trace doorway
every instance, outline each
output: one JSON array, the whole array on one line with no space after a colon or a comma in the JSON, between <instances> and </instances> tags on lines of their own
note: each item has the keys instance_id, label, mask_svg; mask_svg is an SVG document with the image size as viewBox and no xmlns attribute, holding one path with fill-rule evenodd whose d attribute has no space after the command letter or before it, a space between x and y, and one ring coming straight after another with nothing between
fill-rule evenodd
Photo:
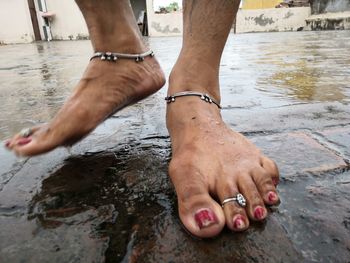
<instances>
[{"instance_id":1,"label":"doorway","mask_svg":"<svg viewBox=\"0 0 350 263\"><path fill-rule=\"evenodd\" d=\"M28 0L28 4L31 20L33 28L34 33L35 41L39 41L42 40L41 38L39 26L37 17L37 13L35 7L34 0Z\"/></svg>"},{"instance_id":2,"label":"doorway","mask_svg":"<svg viewBox=\"0 0 350 263\"><path fill-rule=\"evenodd\" d=\"M136 20L140 30L143 36L148 36L148 24L147 15L146 0L130 0L130 3L132 7L134 14Z\"/></svg>"}]
</instances>

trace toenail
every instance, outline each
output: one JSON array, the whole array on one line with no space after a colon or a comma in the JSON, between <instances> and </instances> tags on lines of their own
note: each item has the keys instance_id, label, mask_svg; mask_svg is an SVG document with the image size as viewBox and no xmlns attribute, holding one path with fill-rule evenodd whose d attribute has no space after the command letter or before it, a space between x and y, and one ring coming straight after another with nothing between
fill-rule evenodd
<instances>
[{"instance_id":1,"label":"toenail","mask_svg":"<svg viewBox=\"0 0 350 263\"><path fill-rule=\"evenodd\" d=\"M9 147L10 145L10 140L6 140L8 141L5 141L5 147Z\"/></svg>"},{"instance_id":2,"label":"toenail","mask_svg":"<svg viewBox=\"0 0 350 263\"><path fill-rule=\"evenodd\" d=\"M211 210L207 209L202 209L198 211L197 212L194 217L200 229L207 227L218 222L218 220L216 216Z\"/></svg>"},{"instance_id":3,"label":"toenail","mask_svg":"<svg viewBox=\"0 0 350 263\"><path fill-rule=\"evenodd\" d=\"M278 199L277 194L274 192L270 191L268 194L268 198L269 202L273 202L273 203L277 201Z\"/></svg>"},{"instance_id":4,"label":"toenail","mask_svg":"<svg viewBox=\"0 0 350 263\"><path fill-rule=\"evenodd\" d=\"M20 139L17 143L17 145L25 145L31 142L33 140L30 138L22 138L24 139Z\"/></svg>"},{"instance_id":5,"label":"toenail","mask_svg":"<svg viewBox=\"0 0 350 263\"><path fill-rule=\"evenodd\" d=\"M239 215L235 217L233 221L234 221L234 225L233 225L235 229L241 230L245 228L245 224L243 216Z\"/></svg>"},{"instance_id":6,"label":"toenail","mask_svg":"<svg viewBox=\"0 0 350 263\"><path fill-rule=\"evenodd\" d=\"M265 209L263 207L259 206L257 207L256 207L254 211L254 215L256 219L261 220L265 218Z\"/></svg>"},{"instance_id":7,"label":"toenail","mask_svg":"<svg viewBox=\"0 0 350 263\"><path fill-rule=\"evenodd\" d=\"M272 181L275 187L276 186L279 184L279 179L275 177L274 178L273 176Z\"/></svg>"}]
</instances>

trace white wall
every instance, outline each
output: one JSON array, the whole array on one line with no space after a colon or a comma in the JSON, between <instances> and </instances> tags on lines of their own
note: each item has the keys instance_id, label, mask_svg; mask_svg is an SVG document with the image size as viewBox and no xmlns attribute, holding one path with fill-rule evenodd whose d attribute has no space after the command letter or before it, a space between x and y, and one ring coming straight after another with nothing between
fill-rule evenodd
<instances>
[{"instance_id":1,"label":"white wall","mask_svg":"<svg viewBox=\"0 0 350 263\"><path fill-rule=\"evenodd\" d=\"M302 29L306 27L306 19L310 16L311 12L310 7L300 7L298 8L281 8L267 9L245 10L240 10L237 15L237 24L236 28L238 33L257 32L290 31L297 31L298 29Z\"/></svg>"},{"instance_id":2,"label":"white wall","mask_svg":"<svg viewBox=\"0 0 350 263\"><path fill-rule=\"evenodd\" d=\"M27 43L31 42L35 39L30 16L28 4L26 0L0 0L0 44L21 43Z\"/></svg>"},{"instance_id":3,"label":"white wall","mask_svg":"<svg viewBox=\"0 0 350 263\"><path fill-rule=\"evenodd\" d=\"M175 12L177 13L160 14L156 14L154 13L148 14L148 24L149 36L162 36L181 35L183 30L182 16L182 12Z\"/></svg>"},{"instance_id":4,"label":"white wall","mask_svg":"<svg viewBox=\"0 0 350 263\"><path fill-rule=\"evenodd\" d=\"M147 6L148 24L149 36L162 36L181 35L183 30L182 16L182 12L177 12L165 14L155 14L154 10L153 9L153 0L146 0Z\"/></svg>"},{"instance_id":5,"label":"white wall","mask_svg":"<svg viewBox=\"0 0 350 263\"><path fill-rule=\"evenodd\" d=\"M51 24L51 32L54 40L66 40L70 39L74 40L81 39L85 39L89 36L87 27L84 20L83 16L75 2L76 1L71 0L67 1L57 0L46 0L48 11L55 13L55 15Z\"/></svg>"},{"instance_id":6,"label":"white wall","mask_svg":"<svg viewBox=\"0 0 350 263\"><path fill-rule=\"evenodd\" d=\"M298 8L289 8L245 10L239 10L237 17L237 33L284 31L296 31L301 28L306 29L306 19L311 15L311 9L308 7L302 7ZM148 19L149 27L149 36L162 36L181 35L183 30L182 25L182 13L155 14L152 7L152 0L147 0Z\"/></svg>"}]
</instances>

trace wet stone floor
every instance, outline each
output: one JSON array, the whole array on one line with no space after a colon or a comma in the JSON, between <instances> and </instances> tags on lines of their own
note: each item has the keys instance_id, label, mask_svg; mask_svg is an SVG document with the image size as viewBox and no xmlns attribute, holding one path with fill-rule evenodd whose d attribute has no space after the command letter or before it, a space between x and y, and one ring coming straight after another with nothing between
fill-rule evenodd
<instances>
[{"instance_id":1,"label":"wet stone floor","mask_svg":"<svg viewBox=\"0 0 350 263\"><path fill-rule=\"evenodd\" d=\"M158 93L110 118L90 135L71 149L60 148L46 155L28 159L18 159L0 147L0 262L350 262L350 46L350 31L310 32L231 35L223 55L220 77L222 91L223 117L231 127L245 134L279 165L282 178L279 187L281 203L278 207L271 207L269 217L262 223L253 224L248 231L238 234L225 229L218 237L208 240L195 239L184 230L177 215L176 196L167 175L167 167L171 154L170 140L164 124L166 87ZM87 64L91 49L89 41L76 41L0 46L0 139L3 140L22 128L47 121L54 115L67 97ZM169 73L181 46L181 37L146 39L157 55L165 71Z\"/></svg>"}]
</instances>

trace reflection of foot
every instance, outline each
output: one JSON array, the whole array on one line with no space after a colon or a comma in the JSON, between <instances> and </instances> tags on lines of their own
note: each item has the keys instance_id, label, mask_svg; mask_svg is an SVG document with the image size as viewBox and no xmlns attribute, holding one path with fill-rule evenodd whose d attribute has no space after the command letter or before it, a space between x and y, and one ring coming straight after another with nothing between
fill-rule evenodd
<instances>
[{"instance_id":1,"label":"reflection of foot","mask_svg":"<svg viewBox=\"0 0 350 263\"><path fill-rule=\"evenodd\" d=\"M158 63L154 57L146 57L143 62L137 63L133 60L129 59L120 59L115 63L95 59L90 62L82 78L71 96L50 123L32 129L33 132L30 137L25 138L18 134L9 140L6 144L9 150L13 150L16 154L24 156L31 156L47 152L59 146L67 145L71 145L80 140L94 129L100 123L112 114L121 109L144 98L160 89L165 84L165 79L162 71Z\"/></svg>"},{"instance_id":2,"label":"reflection of foot","mask_svg":"<svg viewBox=\"0 0 350 263\"><path fill-rule=\"evenodd\" d=\"M267 212L265 205L276 205L279 201L274 184L278 182L278 170L274 162L262 154L253 144L240 134L231 130L222 120L219 109L213 104L206 103L198 97L181 97L168 105L167 116L167 124L171 137L173 154L169 169L169 173L176 190L178 198L179 214L182 222L191 233L199 237L211 237L217 235L225 225L233 231L241 231L247 229L249 225L249 220L260 221L267 217ZM225 199L235 196L241 192L247 201L247 205L244 209L235 201L226 203L222 209L221 204Z\"/></svg>"}]
</instances>

